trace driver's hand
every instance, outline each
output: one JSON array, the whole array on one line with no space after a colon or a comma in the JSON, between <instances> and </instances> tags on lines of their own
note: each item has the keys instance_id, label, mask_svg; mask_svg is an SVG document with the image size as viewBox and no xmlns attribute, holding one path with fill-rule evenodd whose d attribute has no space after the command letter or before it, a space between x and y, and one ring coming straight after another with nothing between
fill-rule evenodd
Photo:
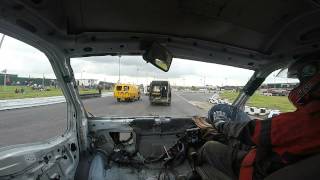
<instances>
[{"instance_id":1,"label":"driver's hand","mask_svg":"<svg viewBox=\"0 0 320 180\"><path fill-rule=\"evenodd\" d=\"M225 123L228 119L228 117L227 117L225 112L221 111L209 111L208 118L211 124L215 125L213 126L216 127L218 130L219 128L219 126Z\"/></svg>"},{"instance_id":2,"label":"driver's hand","mask_svg":"<svg viewBox=\"0 0 320 180\"><path fill-rule=\"evenodd\" d=\"M199 129L204 129L213 128L211 123L208 123L207 118L203 117L195 116L194 115L193 120L197 127L201 128Z\"/></svg>"}]
</instances>

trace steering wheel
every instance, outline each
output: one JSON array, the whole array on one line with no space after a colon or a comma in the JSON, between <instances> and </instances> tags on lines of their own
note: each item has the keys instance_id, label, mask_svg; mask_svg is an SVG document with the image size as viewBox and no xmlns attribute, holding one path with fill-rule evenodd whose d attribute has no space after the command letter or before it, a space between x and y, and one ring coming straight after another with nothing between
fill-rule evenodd
<instances>
[{"instance_id":1,"label":"steering wheel","mask_svg":"<svg viewBox=\"0 0 320 180\"><path fill-rule=\"evenodd\" d=\"M238 108L238 107L226 104L219 104L214 106L209 110L208 115L208 117L212 117L215 111L221 111L225 113L225 114L228 118L228 120L233 121L242 122L246 122L250 121L250 118L245 112Z\"/></svg>"}]
</instances>

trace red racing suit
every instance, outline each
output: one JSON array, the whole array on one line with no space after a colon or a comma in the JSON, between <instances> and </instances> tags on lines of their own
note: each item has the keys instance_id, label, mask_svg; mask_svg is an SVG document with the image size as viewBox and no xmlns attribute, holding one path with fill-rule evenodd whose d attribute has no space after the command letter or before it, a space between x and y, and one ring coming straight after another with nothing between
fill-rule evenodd
<instances>
[{"instance_id":1,"label":"red racing suit","mask_svg":"<svg viewBox=\"0 0 320 180\"><path fill-rule=\"evenodd\" d=\"M239 138L248 138L252 141L248 144L255 145L244 158L241 164L239 180L262 179L273 172L285 166L293 163L301 159L320 151L320 138L318 138L320 131L320 100L316 100L310 102L304 106L299 107L295 112L284 113L271 119L250 121L239 134Z\"/></svg>"},{"instance_id":2,"label":"red racing suit","mask_svg":"<svg viewBox=\"0 0 320 180\"><path fill-rule=\"evenodd\" d=\"M314 154L320 151L320 138L318 138L320 133L320 73L319 73L306 82L302 83L297 87L291 91L288 98L298 109L294 112L284 113L272 118L264 120L250 120L243 112L239 113L239 110L228 107L223 110L223 106L216 106L211 109L209 115L214 111L225 111L227 115L229 120L223 122L215 127L230 139L238 139L242 143L248 145L253 148L245 156L241 163L239 180L262 179L277 170Z\"/></svg>"}]
</instances>

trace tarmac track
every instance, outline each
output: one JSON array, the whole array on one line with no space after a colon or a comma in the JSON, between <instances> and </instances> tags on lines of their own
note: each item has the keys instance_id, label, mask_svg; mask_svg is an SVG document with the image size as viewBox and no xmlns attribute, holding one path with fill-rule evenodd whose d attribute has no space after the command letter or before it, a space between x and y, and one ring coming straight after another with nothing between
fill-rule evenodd
<instances>
[{"instance_id":1,"label":"tarmac track","mask_svg":"<svg viewBox=\"0 0 320 180\"><path fill-rule=\"evenodd\" d=\"M50 105L26 108L10 110L0 111L0 147L9 145L34 142L45 140L52 137L63 134L66 127L66 115L67 107L66 103L59 103ZM193 105L190 101L194 102L195 100L204 101L211 95L202 93L182 93L173 93L172 98L171 106L159 105L150 105L150 103L147 96L142 96L141 100L133 102L118 102L112 97L108 97L89 99L83 100L86 110L98 117L101 116L119 116L123 117L130 116L145 116L154 115L176 117L190 117L196 115L206 116L207 112L207 109L200 108Z\"/></svg>"}]
</instances>

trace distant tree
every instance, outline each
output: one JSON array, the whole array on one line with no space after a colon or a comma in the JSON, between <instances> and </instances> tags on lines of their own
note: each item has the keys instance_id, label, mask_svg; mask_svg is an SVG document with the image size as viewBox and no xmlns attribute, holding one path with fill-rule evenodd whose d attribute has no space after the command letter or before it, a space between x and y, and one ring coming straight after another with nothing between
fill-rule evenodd
<instances>
[{"instance_id":1,"label":"distant tree","mask_svg":"<svg viewBox=\"0 0 320 180\"><path fill-rule=\"evenodd\" d=\"M194 86L192 86L191 89L193 91L197 90L198 89Z\"/></svg>"}]
</instances>

